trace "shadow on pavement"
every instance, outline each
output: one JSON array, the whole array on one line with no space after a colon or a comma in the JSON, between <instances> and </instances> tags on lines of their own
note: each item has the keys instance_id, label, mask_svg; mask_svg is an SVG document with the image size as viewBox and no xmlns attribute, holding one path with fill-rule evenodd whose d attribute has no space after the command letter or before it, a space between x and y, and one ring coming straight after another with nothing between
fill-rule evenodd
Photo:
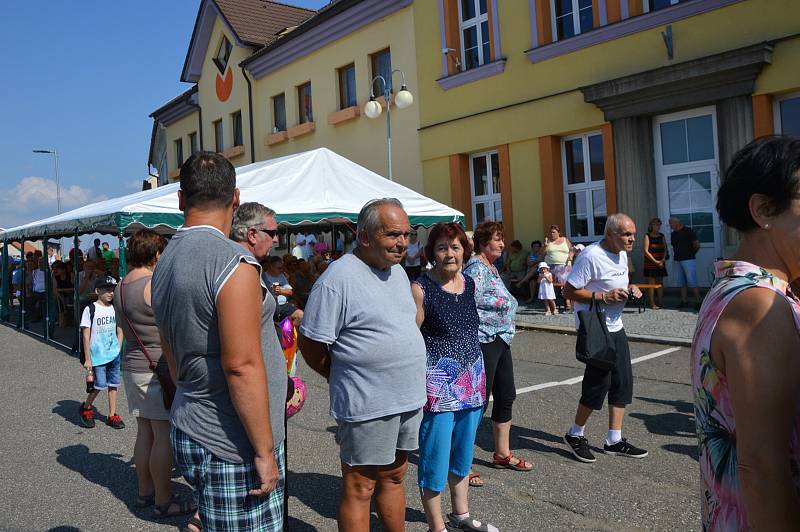
<instances>
[{"instance_id":1,"label":"shadow on pavement","mask_svg":"<svg viewBox=\"0 0 800 532\"><path fill-rule=\"evenodd\" d=\"M78 427L84 428L79 421L79 408L81 404L81 401L71 400L60 400L56 406L52 408L52 413L57 414L69 422ZM95 413L95 419L98 424L105 423L106 418Z\"/></svg>"},{"instance_id":2,"label":"shadow on pavement","mask_svg":"<svg viewBox=\"0 0 800 532\"><path fill-rule=\"evenodd\" d=\"M542 431L514 425L513 420L510 432L510 447L513 451L517 449L525 449L540 453L555 454L572 460L572 454L565 448L561 437ZM479 427L476 439L476 445L487 452L494 452L494 443L491 419L488 417L484 417ZM474 458L474 463L491 467L491 463ZM530 461L529 457L521 456ZM556 445L548 445L552 442Z\"/></svg>"},{"instance_id":3,"label":"shadow on pavement","mask_svg":"<svg viewBox=\"0 0 800 532\"><path fill-rule=\"evenodd\" d=\"M179 516L174 518L157 520L152 517L152 508L138 509L132 505L137 493L137 479L132 461L124 461L121 454L92 453L86 445L78 444L56 450L57 462L63 466L82 475L87 481L107 489L118 499L123 502L131 513L146 521L172 523L186 520L187 516ZM172 483L172 493L177 498L190 501L192 497L191 489L182 484Z\"/></svg>"},{"instance_id":4,"label":"shadow on pavement","mask_svg":"<svg viewBox=\"0 0 800 532\"><path fill-rule=\"evenodd\" d=\"M696 437L696 429L694 415L694 408L692 404L686 401L678 400L662 400L643 397L637 397L637 399L647 403L658 404L672 407L677 411L660 414L631 413L630 417L642 420L646 428L650 433L667 436L673 436L691 438Z\"/></svg>"},{"instance_id":5,"label":"shadow on pavement","mask_svg":"<svg viewBox=\"0 0 800 532\"><path fill-rule=\"evenodd\" d=\"M81 532L80 529L72 526L61 525L63 526L59 526L48 529L48 531L46 532Z\"/></svg>"},{"instance_id":6,"label":"shadow on pavement","mask_svg":"<svg viewBox=\"0 0 800 532\"><path fill-rule=\"evenodd\" d=\"M661 446L664 450L678 454L682 454L687 456L691 458L696 461L700 460L699 459L699 449L697 445L668 444Z\"/></svg>"}]
</instances>

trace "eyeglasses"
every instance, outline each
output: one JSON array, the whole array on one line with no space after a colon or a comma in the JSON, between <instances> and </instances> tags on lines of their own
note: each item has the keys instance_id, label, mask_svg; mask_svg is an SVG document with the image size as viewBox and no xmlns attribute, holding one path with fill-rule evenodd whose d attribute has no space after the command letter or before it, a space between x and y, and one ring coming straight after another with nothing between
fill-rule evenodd
<instances>
[{"instance_id":1,"label":"eyeglasses","mask_svg":"<svg viewBox=\"0 0 800 532\"><path fill-rule=\"evenodd\" d=\"M272 238L274 238L278 234L278 230L276 229L267 229L255 227L252 229L255 229L266 234Z\"/></svg>"}]
</instances>

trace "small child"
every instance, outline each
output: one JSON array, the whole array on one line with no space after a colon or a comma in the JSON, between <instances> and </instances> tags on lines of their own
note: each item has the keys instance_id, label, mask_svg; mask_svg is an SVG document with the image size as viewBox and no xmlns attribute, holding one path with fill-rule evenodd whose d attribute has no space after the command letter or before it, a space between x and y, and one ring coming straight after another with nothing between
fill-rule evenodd
<instances>
[{"instance_id":1,"label":"small child","mask_svg":"<svg viewBox=\"0 0 800 532\"><path fill-rule=\"evenodd\" d=\"M88 375L92 373L94 381L85 402L80 405L80 421L85 428L95 427L92 404L101 391L108 389L109 409L107 424L116 429L121 429L125 426L121 418L116 412L117 391L120 384L120 350L123 339L122 329L116 324L115 310L112 303L117 282L112 276L101 276L95 281L94 288L97 300L84 309L80 325L83 339L84 365Z\"/></svg>"},{"instance_id":2,"label":"small child","mask_svg":"<svg viewBox=\"0 0 800 532\"><path fill-rule=\"evenodd\" d=\"M538 265L539 279L538 277L539 287L538 297L545 303L546 316L555 315L559 315L555 300L555 293L553 283L553 275L550 271L548 264L546 262L542 262Z\"/></svg>"}]
</instances>

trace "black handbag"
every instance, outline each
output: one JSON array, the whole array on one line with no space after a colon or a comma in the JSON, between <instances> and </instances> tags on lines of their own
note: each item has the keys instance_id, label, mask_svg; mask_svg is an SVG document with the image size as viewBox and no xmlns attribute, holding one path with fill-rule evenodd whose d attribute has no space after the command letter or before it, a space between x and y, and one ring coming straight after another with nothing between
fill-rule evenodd
<instances>
[{"instance_id":1,"label":"black handbag","mask_svg":"<svg viewBox=\"0 0 800 532\"><path fill-rule=\"evenodd\" d=\"M615 367L617 357L616 348L606 325L605 315L601 310L593 292L589 309L576 312L579 322L577 335L576 350L576 359L590 366L605 370L610 370Z\"/></svg>"}]
</instances>

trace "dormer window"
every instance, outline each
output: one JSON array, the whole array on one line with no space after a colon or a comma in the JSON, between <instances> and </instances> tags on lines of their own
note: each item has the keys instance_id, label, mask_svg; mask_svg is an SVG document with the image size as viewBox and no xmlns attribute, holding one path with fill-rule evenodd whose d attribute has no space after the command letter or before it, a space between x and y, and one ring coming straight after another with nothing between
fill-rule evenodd
<instances>
[{"instance_id":1,"label":"dormer window","mask_svg":"<svg viewBox=\"0 0 800 532\"><path fill-rule=\"evenodd\" d=\"M213 60L215 64L221 73L224 74L227 67L232 49L232 46L227 38L224 35L221 40Z\"/></svg>"}]
</instances>

